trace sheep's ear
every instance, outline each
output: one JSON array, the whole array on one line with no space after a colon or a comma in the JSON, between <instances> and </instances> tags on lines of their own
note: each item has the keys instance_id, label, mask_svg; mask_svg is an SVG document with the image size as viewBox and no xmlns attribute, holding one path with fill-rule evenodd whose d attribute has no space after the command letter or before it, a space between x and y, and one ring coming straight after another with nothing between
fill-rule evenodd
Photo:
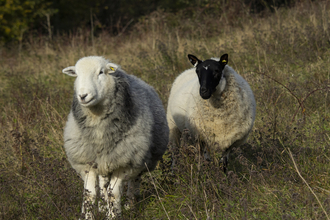
<instances>
[{"instance_id":1,"label":"sheep's ear","mask_svg":"<svg viewBox=\"0 0 330 220\"><path fill-rule=\"evenodd\" d=\"M114 73L119 67L119 66L113 63L108 63L106 66L108 70L108 73Z\"/></svg>"},{"instance_id":2,"label":"sheep's ear","mask_svg":"<svg viewBox=\"0 0 330 220\"><path fill-rule=\"evenodd\" d=\"M200 60L195 56L190 54L188 54L188 58L190 62L191 62L194 67L196 67L198 64L204 62Z\"/></svg>"},{"instance_id":3,"label":"sheep's ear","mask_svg":"<svg viewBox=\"0 0 330 220\"><path fill-rule=\"evenodd\" d=\"M70 76L77 77L76 71L75 70L75 66L69 66L71 67L64 68L62 71L63 73L69 75Z\"/></svg>"},{"instance_id":4,"label":"sheep's ear","mask_svg":"<svg viewBox=\"0 0 330 220\"><path fill-rule=\"evenodd\" d=\"M228 62L228 54L223 54L220 59L219 62L224 65L226 65Z\"/></svg>"}]
</instances>

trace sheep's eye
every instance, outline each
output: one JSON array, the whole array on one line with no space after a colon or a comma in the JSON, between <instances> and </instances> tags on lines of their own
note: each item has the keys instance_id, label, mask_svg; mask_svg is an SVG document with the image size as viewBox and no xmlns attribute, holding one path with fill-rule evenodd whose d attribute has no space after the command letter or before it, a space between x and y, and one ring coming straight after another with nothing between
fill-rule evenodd
<instances>
[{"instance_id":1,"label":"sheep's eye","mask_svg":"<svg viewBox=\"0 0 330 220\"><path fill-rule=\"evenodd\" d=\"M221 70L220 69L216 69L215 68L214 73L217 74L221 73Z\"/></svg>"},{"instance_id":2,"label":"sheep's eye","mask_svg":"<svg viewBox=\"0 0 330 220\"><path fill-rule=\"evenodd\" d=\"M99 74L100 75L104 73L103 71L100 71Z\"/></svg>"}]
</instances>

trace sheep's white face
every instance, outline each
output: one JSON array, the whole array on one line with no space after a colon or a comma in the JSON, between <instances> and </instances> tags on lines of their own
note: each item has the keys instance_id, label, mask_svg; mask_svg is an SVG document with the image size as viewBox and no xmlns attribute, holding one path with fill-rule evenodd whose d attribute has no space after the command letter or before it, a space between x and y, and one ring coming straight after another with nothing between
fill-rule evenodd
<instances>
[{"instance_id":1,"label":"sheep's white face","mask_svg":"<svg viewBox=\"0 0 330 220\"><path fill-rule=\"evenodd\" d=\"M86 107L90 107L96 105L104 100L109 90L113 88L114 84L113 77L109 73L115 72L118 67L116 64L110 63L102 57L91 56L82 58L77 62L75 66L71 66L63 69L63 73L68 74L66 75L77 77L74 85L76 95L79 102L82 106Z\"/></svg>"}]
</instances>

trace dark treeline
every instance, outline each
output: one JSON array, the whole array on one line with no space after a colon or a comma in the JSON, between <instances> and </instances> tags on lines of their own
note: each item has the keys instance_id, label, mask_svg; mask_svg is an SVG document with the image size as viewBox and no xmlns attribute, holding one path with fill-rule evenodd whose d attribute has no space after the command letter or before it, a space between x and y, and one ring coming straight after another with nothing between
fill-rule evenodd
<instances>
[{"instance_id":1,"label":"dark treeline","mask_svg":"<svg viewBox=\"0 0 330 220\"><path fill-rule=\"evenodd\" d=\"M197 13L205 13L213 15L219 15L229 7L233 7L237 10L243 9L252 13L259 13L265 11L273 11L276 7L290 6L298 0L189 0L114 0L110 1L104 0L38 0L0 0L0 42L4 43L16 41L22 41L25 33L32 31L47 35L51 38L55 34L60 34L75 31L79 28L92 28L95 32L106 29L110 33L115 35L129 28L140 19L145 16L156 10L164 10L165 12L176 13L181 12L187 17L193 17Z\"/></svg>"}]
</instances>

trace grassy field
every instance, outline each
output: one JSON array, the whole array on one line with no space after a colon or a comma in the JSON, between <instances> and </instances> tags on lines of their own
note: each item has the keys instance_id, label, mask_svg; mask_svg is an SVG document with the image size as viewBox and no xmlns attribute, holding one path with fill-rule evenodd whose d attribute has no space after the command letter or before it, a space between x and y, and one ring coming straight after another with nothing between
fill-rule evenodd
<instances>
[{"instance_id":1,"label":"grassy field","mask_svg":"<svg viewBox=\"0 0 330 220\"><path fill-rule=\"evenodd\" d=\"M189 19L183 14L173 14L157 11L139 21L131 31L117 36L111 36L105 31L92 38L89 30L80 30L64 36L55 36L51 43L45 37L35 34L27 36L22 50L18 52L16 45L0 48L0 219L75 219L79 217L83 193L83 183L67 161L63 145L63 129L71 104L74 79L62 74L62 69L75 63L81 57L91 55L101 55L122 66L124 70L141 78L156 88L166 108L171 83L178 74L191 66L187 58L188 52L202 59L218 57L224 53L229 53L229 64L250 83L257 102L257 115L254 128L246 145L233 149L227 176L222 172L222 168L213 162L204 161L199 152L199 143L191 144L185 141L190 134L183 134L181 148L169 149L156 170L144 175L141 190L142 198L131 211L123 211L121 219L329 219L330 213L330 64L330 3L326 1L305 1L289 9L280 9L262 16L252 15L244 11L227 10L215 16L197 15ZM178 160L174 171L170 170L170 154ZM103 219L105 214L95 211L95 219Z\"/></svg>"}]
</instances>

